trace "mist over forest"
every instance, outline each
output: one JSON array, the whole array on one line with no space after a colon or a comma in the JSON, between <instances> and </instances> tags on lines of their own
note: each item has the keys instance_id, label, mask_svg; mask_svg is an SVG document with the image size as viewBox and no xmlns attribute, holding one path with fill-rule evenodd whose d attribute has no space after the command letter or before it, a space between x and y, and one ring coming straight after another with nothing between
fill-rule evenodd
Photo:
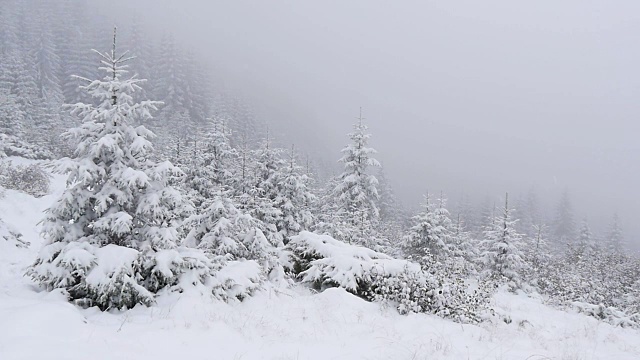
<instances>
[{"instance_id":1,"label":"mist over forest","mask_svg":"<svg viewBox=\"0 0 640 360\"><path fill-rule=\"evenodd\" d=\"M640 213L638 194L631 190L638 179L638 104L638 77L633 73L640 54L629 44L638 26L634 16L640 8L629 0L612 5L571 1L558 4L547 0L526 5L506 4L502 1L441 3L408 1L397 5L382 1L364 1L308 3L286 1L275 4L257 1L164 3L123 1L118 5L137 14L156 35L170 33L200 54L203 62L224 86L243 96L258 118L273 127L275 139L285 147L294 142L332 175L339 172L339 151L346 143L345 135L362 107L373 137L372 143L395 191L407 208L416 208L424 192L445 193L454 207L468 196L475 207L485 202L499 202L506 192L523 199L532 191L537 194L544 217L551 223L563 191L569 191L577 222L586 217L596 232L604 233L615 212L620 216L627 240L634 245L640 231L634 215Z\"/></svg>"}]
</instances>

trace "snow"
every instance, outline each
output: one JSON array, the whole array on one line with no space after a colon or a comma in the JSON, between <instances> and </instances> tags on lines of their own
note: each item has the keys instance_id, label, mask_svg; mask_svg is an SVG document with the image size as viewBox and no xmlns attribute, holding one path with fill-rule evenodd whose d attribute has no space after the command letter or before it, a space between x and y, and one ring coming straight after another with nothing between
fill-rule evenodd
<instances>
[{"instance_id":1,"label":"snow","mask_svg":"<svg viewBox=\"0 0 640 360\"><path fill-rule=\"evenodd\" d=\"M365 301L339 288L328 289L319 294L299 285L287 290L267 289L242 302L225 303L196 292L163 294L152 307L139 306L127 311L102 312L94 308L83 309L70 304L59 291L47 292L38 290L24 274L26 267L33 262L42 244L38 234L38 223L44 210L60 195L65 177L55 176L51 194L38 199L9 189L0 201L0 220L20 232L31 245L25 248L0 238L0 359L103 359L149 359L157 360L183 358L202 359L543 359L640 359L640 334L637 330L613 326L575 311L562 311L545 305L538 298L499 291L492 300L496 314L490 321L478 325L463 325L431 315L417 314L402 316L393 309ZM249 261L224 270L234 274L253 274L256 263ZM120 256L107 247L100 256ZM161 262L171 263L172 255L168 252ZM126 259L113 258L113 266Z\"/></svg>"},{"instance_id":2,"label":"snow","mask_svg":"<svg viewBox=\"0 0 640 360\"><path fill-rule=\"evenodd\" d=\"M139 255L138 250L111 244L95 249L95 255L98 260L96 265L85 278L88 285L99 286L109 278L122 271L126 271L126 274L133 273L133 269L131 268L136 261Z\"/></svg>"},{"instance_id":3,"label":"snow","mask_svg":"<svg viewBox=\"0 0 640 360\"><path fill-rule=\"evenodd\" d=\"M304 256L317 257L309 263L309 268L301 273L303 281L307 282L322 281L331 281L343 288L354 291L358 290L358 281L373 273L389 275L395 275L402 272L419 272L421 268L418 264L403 260L394 259L387 255L360 246L347 244L326 235L318 235L304 230L299 235L292 237L288 246L293 249L294 253L298 253Z\"/></svg>"}]
</instances>

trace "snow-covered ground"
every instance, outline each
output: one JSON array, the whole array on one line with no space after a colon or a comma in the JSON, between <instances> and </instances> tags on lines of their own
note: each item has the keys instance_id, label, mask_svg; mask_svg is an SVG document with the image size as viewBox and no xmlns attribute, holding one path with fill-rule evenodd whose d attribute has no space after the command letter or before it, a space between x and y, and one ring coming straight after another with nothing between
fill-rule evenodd
<instances>
[{"instance_id":1,"label":"snow-covered ground","mask_svg":"<svg viewBox=\"0 0 640 360\"><path fill-rule=\"evenodd\" d=\"M64 188L64 178L56 175L50 195L38 199L8 189L0 201L0 221L20 231L31 245L25 249L0 238L0 359L141 359L381 359L640 359L640 334L637 330L617 328L580 314L564 312L545 306L537 299L501 292L494 297L496 312L509 315L512 321L507 325L497 314L494 321L475 326L458 324L429 315L399 315L395 310L365 301L339 289L331 289L317 295L300 286L286 291L266 291L244 302L231 305L214 301L197 294L175 294L162 296L155 307L140 307L124 312L103 313L95 309L82 309L68 303L61 294L41 292L23 275L27 266L33 261L42 241L38 235L38 223L44 211Z\"/></svg>"}]
</instances>

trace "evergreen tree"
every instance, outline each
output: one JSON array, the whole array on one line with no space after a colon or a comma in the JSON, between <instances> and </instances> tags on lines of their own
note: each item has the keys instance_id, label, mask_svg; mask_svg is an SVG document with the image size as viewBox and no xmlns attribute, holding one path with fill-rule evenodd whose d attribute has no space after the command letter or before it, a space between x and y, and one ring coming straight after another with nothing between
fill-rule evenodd
<instances>
[{"instance_id":1,"label":"evergreen tree","mask_svg":"<svg viewBox=\"0 0 640 360\"><path fill-rule=\"evenodd\" d=\"M139 118L149 119L151 111L156 109L157 103L152 101L133 102L132 93L138 90L143 81L135 78L123 79L129 58L116 53L115 31L113 47L109 53L102 54L102 70L108 73L103 80L90 81L82 87L99 105L79 103L73 106L73 113L82 118L85 123L69 132L79 140L74 159L68 163L68 186L60 198L47 210L43 225L43 233L48 241L31 271L33 278L48 288L64 288L72 299L87 300L103 308L130 307L138 303L149 304L153 299L144 286L158 287L145 281L146 277L153 273L154 260L145 261L152 269L141 269L137 261L139 256L152 260L159 251L176 248L179 222L189 209L179 192L168 184L169 175L180 173L170 162L155 163L149 159L152 148L150 138L154 135L143 126L133 127L132 122ZM87 274L95 267L106 268L107 279L87 278ZM114 256L128 260L112 270Z\"/></svg>"},{"instance_id":2,"label":"evergreen tree","mask_svg":"<svg viewBox=\"0 0 640 360\"><path fill-rule=\"evenodd\" d=\"M605 244L606 248L611 252L616 253L621 253L622 249L623 239L623 234L619 224L619 218L617 213L614 213L606 235Z\"/></svg>"},{"instance_id":3,"label":"evergreen tree","mask_svg":"<svg viewBox=\"0 0 640 360\"><path fill-rule=\"evenodd\" d=\"M375 246L376 240L373 230L379 219L379 210L377 205L378 197L378 179L367 171L371 167L380 167L379 162L372 157L376 152L373 148L367 146L371 135L367 133L368 127L362 123L363 118L360 114L358 123L354 124L354 131L348 135L352 142L342 150L343 156L339 161L344 164L344 171L337 179L337 184L333 191L332 197L336 205L336 210L344 221L343 226L348 227L342 231L346 237L341 239L349 243L355 243L367 246Z\"/></svg>"},{"instance_id":4,"label":"evergreen tree","mask_svg":"<svg viewBox=\"0 0 640 360\"><path fill-rule=\"evenodd\" d=\"M300 166L296 164L293 145L292 147L288 163L284 172L282 181L279 185L279 193L275 199L275 206L283 213L276 225L286 245L290 237L299 234L300 231L307 230L312 226L314 219L310 209L316 199L315 195L311 192L308 186L309 178Z\"/></svg>"},{"instance_id":5,"label":"evergreen tree","mask_svg":"<svg viewBox=\"0 0 640 360\"><path fill-rule=\"evenodd\" d=\"M280 261L281 255L260 229L264 224L236 207L230 197L228 191L218 191L211 200L208 207L200 213L192 216L184 223L190 230L185 240L186 245L199 248L212 255L216 256L221 260L255 260L261 265L264 272L271 280L280 281L284 280L284 271Z\"/></svg>"},{"instance_id":6,"label":"evergreen tree","mask_svg":"<svg viewBox=\"0 0 640 360\"><path fill-rule=\"evenodd\" d=\"M417 215L413 217L414 223L405 237L405 252L410 258L421 259L426 256L430 256L436 258L444 258L449 255L451 240L451 227L447 212L442 205L442 203L438 204L431 201L429 194L427 192L422 207L422 211Z\"/></svg>"},{"instance_id":7,"label":"evergreen tree","mask_svg":"<svg viewBox=\"0 0 640 360\"><path fill-rule=\"evenodd\" d=\"M493 275L503 276L511 281L515 286L520 286L521 278L521 273L526 267L524 260L524 256L519 247L522 237L515 229L517 221L512 218L512 211L508 204L508 193L505 197L505 206L497 212L486 227L484 231L484 238L480 245L482 250L480 260L488 271Z\"/></svg>"},{"instance_id":8,"label":"evergreen tree","mask_svg":"<svg viewBox=\"0 0 640 360\"><path fill-rule=\"evenodd\" d=\"M575 233L575 225L572 205L569 195L568 190L565 190L562 195L557 207L556 214L553 224L553 235L555 238L556 244L561 245L565 245L570 242L570 240L574 239Z\"/></svg>"},{"instance_id":9,"label":"evergreen tree","mask_svg":"<svg viewBox=\"0 0 640 360\"><path fill-rule=\"evenodd\" d=\"M586 218L584 218L581 223L578 234L577 243L575 246L578 248L576 250L582 253L593 250L595 250L595 244L593 241L593 235L590 229L588 222Z\"/></svg>"},{"instance_id":10,"label":"evergreen tree","mask_svg":"<svg viewBox=\"0 0 640 360\"><path fill-rule=\"evenodd\" d=\"M535 237L535 232L534 225L541 224L542 222L542 217L540 211L540 203L537 192L534 187L531 187L525 196L521 204L519 213L521 214L521 219L518 223L520 232L530 237Z\"/></svg>"},{"instance_id":11,"label":"evergreen tree","mask_svg":"<svg viewBox=\"0 0 640 360\"><path fill-rule=\"evenodd\" d=\"M538 268L549 261L551 253L547 239L547 226L543 224L539 224L537 225L533 225L533 242L529 248L529 253L527 257L531 262L534 269Z\"/></svg>"},{"instance_id":12,"label":"evergreen tree","mask_svg":"<svg viewBox=\"0 0 640 360\"><path fill-rule=\"evenodd\" d=\"M206 205L207 199L213 198L214 193L220 190L225 191L231 190L234 182L232 167L232 162L237 158L237 151L230 146L226 131L224 124L217 120L212 120L201 144L201 151L196 153L195 160L188 168L187 173L187 185L191 192L192 200L199 209L202 204Z\"/></svg>"},{"instance_id":13,"label":"evergreen tree","mask_svg":"<svg viewBox=\"0 0 640 360\"><path fill-rule=\"evenodd\" d=\"M0 133L18 138L22 137L23 133L23 114L18 104L17 96L11 93L9 89L0 86Z\"/></svg>"},{"instance_id":14,"label":"evergreen tree","mask_svg":"<svg viewBox=\"0 0 640 360\"><path fill-rule=\"evenodd\" d=\"M50 12L40 14L40 18L36 46L33 51L33 54L35 62L36 80L38 88L39 96L47 102L59 109L63 103L64 98L60 84L59 75L61 71L61 62L56 44L54 41L50 23L52 21Z\"/></svg>"},{"instance_id":15,"label":"evergreen tree","mask_svg":"<svg viewBox=\"0 0 640 360\"><path fill-rule=\"evenodd\" d=\"M163 105L161 113L161 119L164 127L171 122L176 128L187 130L190 136L192 128L191 119L189 113L189 99L185 90L186 82L185 78L181 53L177 47L172 36L164 36L161 42L155 68L158 74L158 79L155 86L154 93L162 99Z\"/></svg>"},{"instance_id":16,"label":"evergreen tree","mask_svg":"<svg viewBox=\"0 0 640 360\"><path fill-rule=\"evenodd\" d=\"M132 64L132 68L140 78L150 78L154 70L153 61L156 58L154 48L151 41L148 40L142 26L141 21L139 16L134 16L129 34L128 45L135 57L135 59ZM155 87L153 83L151 83L148 89L143 89L139 94L135 94L134 99L142 99L152 97L153 93L152 89Z\"/></svg>"},{"instance_id":17,"label":"evergreen tree","mask_svg":"<svg viewBox=\"0 0 640 360\"><path fill-rule=\"evenodd\" d=\"M478 258L478 250L476 242L465 228L461 215L457 214L455 225L453 225L451 237L452 241L451 251L453 256L463 258L468 263L472 263Z\"/></svg>"},{"instance_id":18,"label":"evergreen tree","mask_svg":"<svg viewBox=\"0 0 640 360\"><path fill-rule=\"evenodd\" d=\"M248 210L251 215L262 222L264 226L263 230L270 242L275 245L281 245L284 240L283 235L279 230L277 224L282 223L283 219L283 209L279 208L278 199L281 195L281 191L280 187L284 180L285 175L283 172L286 165L282 157L282 149L271 146L268 136L264 145L253 153L252 157L254 161L252 171L253 182L249 188L250 202L246 205Z\"/></svg>"},{"instance_id":19,"label":"evergreen tree","mask_svg":"<svg viewBox=\"0 0 640 360\"><path fill-rule=\"evenodd\" d=\"M383 166L380 166L377 178L379 183L378 189L379 191L379 217L381 222L385 224L390 224L399 221L402 216L402 210L396 197L392 187L386 176L386 173Z\"/></svg>"},{"instance_id":20,"label":"evergreen tree","mask_svg":"<svg viewBox=\"0 0 640 360\"><path fill-rule=\"evenodd\" d=\"M468 232L473 232L476 227L476 224L483 222L477 219L478 215L475 210L470 199L468 194L462 193L459 200L456 205L456 211L458 220L459 223L464 225L464 229Z\"/></svg>"}]
</instances>

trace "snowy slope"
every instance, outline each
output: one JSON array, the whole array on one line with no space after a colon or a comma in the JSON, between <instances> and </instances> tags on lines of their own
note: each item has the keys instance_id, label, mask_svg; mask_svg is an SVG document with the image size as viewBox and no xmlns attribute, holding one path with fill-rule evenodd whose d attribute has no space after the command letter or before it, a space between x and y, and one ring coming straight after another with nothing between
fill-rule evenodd
<instances>
[{"instance_id":1,"label":"snowy slope","mask_svg":"<svg viewBox=\"0 0 640 360\"><path fill-rule=\"evenodd\" d=\"M494 297L495 307L500 314L508 314L512 321L508 325L496 315L496 321L478 326L458 324L428 315L401 316L394 310L364 301L342 290L332 289L316 295L303 288L294 288L286 293L267 291L243 303L230 305L213 301L196 294L164 295L153 308L138 307L126 312L103 313L93 309L84 310L67 303L60 294L41 292L22 274L34 258L41 244L37 223L45 210L64 187L64 177L55 176L52 194L38 199L10 190L0 200L0 220L20 231L31 244L30 248L20 248L0 238L0 359L85 359L89 356L95 359L426 359L640 359L640 331L616 328L579 314L563 312L542 305L539 300L501 292Z\"/></svg>"}]
</instances>

